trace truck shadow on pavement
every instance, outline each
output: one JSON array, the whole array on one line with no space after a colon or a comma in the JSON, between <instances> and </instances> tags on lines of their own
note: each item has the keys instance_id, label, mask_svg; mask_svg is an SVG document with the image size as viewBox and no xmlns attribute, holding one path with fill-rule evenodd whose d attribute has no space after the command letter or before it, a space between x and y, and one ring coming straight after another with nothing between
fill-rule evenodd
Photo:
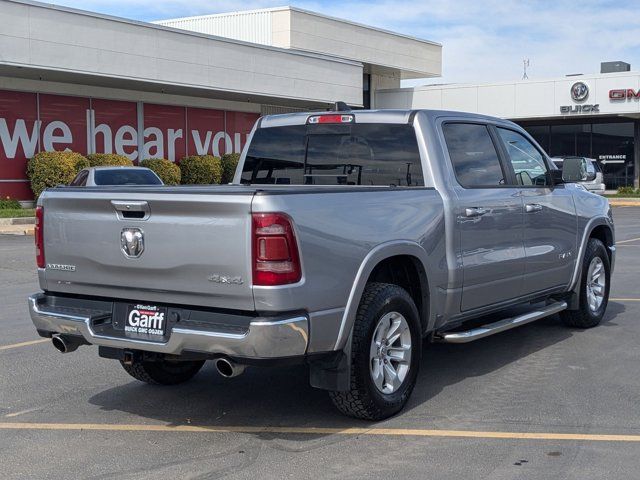
<instances>
[{"instance_id":1,"label":"truck shadow on pavement","mask_svg":"<svg viewBox=\"0 0 640 480\"><path fill-rule=\"evenodd\" d=\"M425 344L418 382L408 405L399 415L390 420L393 425L411 428L442 428L453 421L462 426L466 420L491 418L530 404L539 394L544 381L564 370L566 376L566 348L561 344L574 335L598 334L598 329L583 331L564 327L557 316L552 317L466 345ZM374 424L341 416L334 408L326 392L309 387L307 366L295 366L283 368L248 368L244 374L232 379L225 379L216 372L212 362L208 362L200 373L191 381L177 386L153 386L134 381L122 370L122 384L99 393L90 398L90 403L106 411L118 411L126 414L124 419L118 416L121 423L141 423L135 416L172 425L255 427L279 426L286 427L331 427L335 428L368 427ZM614 318L626 310L623 304L611 302L606 316L600 328L615 327ZM292 434L256 433L258 437L265 439L292 439ZM313 443L324 435L294 435L295 439Z\"/></svg>"}]
</instances>

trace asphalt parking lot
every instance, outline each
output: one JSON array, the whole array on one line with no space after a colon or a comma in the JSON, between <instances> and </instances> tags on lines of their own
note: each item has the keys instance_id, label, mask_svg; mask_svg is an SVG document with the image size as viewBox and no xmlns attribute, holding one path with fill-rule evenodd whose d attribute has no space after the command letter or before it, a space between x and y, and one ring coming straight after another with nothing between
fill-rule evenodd
<instances>
[{"instance_id":1,"label":"asphalt parking lot","mask_svg":"<svg viewBox=\"0 0 640 480\"><path fill-rule=\"evenodd\" d=\"M395 418L375 424L345 418L335 412L325 392L309 388L304 366L279 369L252 368L239 378L223 379L208 365L191 383L172 387L154 387L132 380L115 361L98 358L96 346L85 347L64 356L36 335L26 309L26 296L38 289L34 266L32 237L0 236L0 450L0 478L297 478L430 478L434 479L491 478L624 479L639 478L640 463L640 207L615 208L618 255L608 312L601 327L586 331L566 329L553 317L467 345L426 345L418 384L407 409Z\"/></svg>"}]
</instances>

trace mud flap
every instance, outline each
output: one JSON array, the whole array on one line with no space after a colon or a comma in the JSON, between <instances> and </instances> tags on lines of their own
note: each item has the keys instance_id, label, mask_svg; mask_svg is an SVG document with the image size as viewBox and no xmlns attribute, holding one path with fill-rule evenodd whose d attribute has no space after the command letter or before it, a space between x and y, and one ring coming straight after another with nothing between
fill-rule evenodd
<instances>
[{"instance_id":1,"label":"mud flap","mask_svg":"<svg viewBox=\"0 0 640 480\"><path fill-rule=\"evenodd\" d=\"M310 360L310 385L315 388L333 391L347 391L351 389L350 381L351 375L351 353L352 337L350 335L344 349L316 360Z\"/></svg>"}]
</instances>

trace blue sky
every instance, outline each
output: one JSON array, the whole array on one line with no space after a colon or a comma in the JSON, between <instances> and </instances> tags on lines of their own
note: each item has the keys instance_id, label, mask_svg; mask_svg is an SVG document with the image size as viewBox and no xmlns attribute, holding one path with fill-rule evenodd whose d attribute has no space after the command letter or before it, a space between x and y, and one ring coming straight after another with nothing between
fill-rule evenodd
<instances>
[{"instance_id":1,"label":"blue sky","mask_svg":"<svg viewBox=\"0 0 640 480\"><path fill-rule=\"evenodd\" d=\"M405 1L367 0L321 1L306 0L290 3L294 6L443 43L443 78L420 83L460 82L465 83L507 81L522 78L522 58L530 58L529 79L545 78L574 73L597 73L601 61L622 60L631 63L633 71L640 69L640 15L634 14L635 7L640 6L640 1L552 0L439 0ZM255 0L238 1L182 0L57 0L57 4L144 21L287 5L283 1Z\"/></svg>"}]
</instances>

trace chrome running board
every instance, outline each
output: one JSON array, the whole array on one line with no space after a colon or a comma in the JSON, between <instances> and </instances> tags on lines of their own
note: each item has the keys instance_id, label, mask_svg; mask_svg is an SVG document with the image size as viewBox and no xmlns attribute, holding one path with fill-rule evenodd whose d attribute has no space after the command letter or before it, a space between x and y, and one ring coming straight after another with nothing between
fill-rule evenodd
<instances>
[{"instance_id":1,"label":"chrome running board","mask_svg":"<svg viewBox=\"0 0 640 480\"><path fill-rule=\"evenodd\" d=\"M505 319L465 331L451 332L440 332L436 334L436 339L441 342L448 343L466 343L490 336L494 334L515 328L557 313L566 309L568 304L564 301L558 301L518 316Z\"/></svg>"}]
</instances>

